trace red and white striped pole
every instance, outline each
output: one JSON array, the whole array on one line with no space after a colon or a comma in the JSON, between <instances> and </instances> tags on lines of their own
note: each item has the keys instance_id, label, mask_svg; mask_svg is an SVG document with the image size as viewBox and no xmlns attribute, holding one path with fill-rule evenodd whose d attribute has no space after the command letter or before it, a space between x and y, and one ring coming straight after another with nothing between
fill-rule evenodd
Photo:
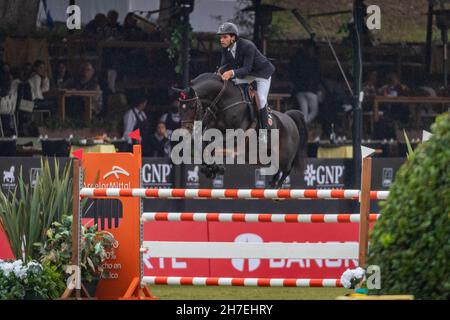
<instances>
[{"instance_id":1,"label":"red and white striped pole","mask_svg":"<svg viewBox=\"0 0 450 320\"><path fill-rule=\"evenodd\" d=\"M109 188L82 188L80 194L82 197L133 197L148 198L171 199L341 199L358 200L360 195L360 190L342 190L290 189L149 189L137 188L131 189ZM387 198L389 191L372 191L369 196L374 200Z\"/></svg>"},{"instance_id":2,"label":"red and white striped pole","mask_svg":"<svg viewBox=\"0 0 450 320\"><path fill-rule=\"evenodd\" d=\"M209 213L179 212L144 212L141 219L142 222L153 221L189 222L241 222L250 223L254 222L265 223L358 223L360 220L360 214L278 214L256 213L252 214L246 213L219 213L215 212ZM373 213L369 217L371 222L376 221L381 215Z\"/></svg>"},{"instance_id":3,"label":"red and white striped pole","mask_svg":"<svg viewBox=\"0 0 450 320\"><path fill-rule=\"evenodd\" d=\"M157 276L143 276L143 284L152 285L164 285L187 286L230 286L253 287L343 287L339 279L314 279L280 278L237 278L215 277L179 277Z\"/></svg>"}]
</instances>

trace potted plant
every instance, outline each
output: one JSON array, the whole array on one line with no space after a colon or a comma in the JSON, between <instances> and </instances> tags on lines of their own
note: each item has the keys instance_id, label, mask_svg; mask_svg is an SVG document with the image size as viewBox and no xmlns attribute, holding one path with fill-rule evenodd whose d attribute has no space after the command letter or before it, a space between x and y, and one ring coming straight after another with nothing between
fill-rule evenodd
<instances>
[{"instance_id":1,"label":"potted plant","mask_svg":"<svg viewBox=\"0 0 450 320\"><path fill-rule=\"evenodd\" d=\"M0 260L0 300L11 299L36 300L37 299L54 299L59 297L65 289L65 283L61 273L59 273L55 267L48 264L41 264L35 261L31 261L26 264L19 260L9 262Z\"/></svg>"},{"instance_id":2,"label":"potted plant","mask_svg":"<svg viewBox=\"0 0 450 320\"><path fill-rule=\"evenodd\" d=\"M106 259L108 251L113 249L116 243L113 235L106 231L98 231L96 225L88 227L82 225L81 232L81 249L80 262L82 281L91 296L95 296L95 289L99 281L105 272L103 265ZM47 241L43 244L38 244L42 257L40 262L53 264L60 271L65 274L67 267L71 265L72 241L71 233L72 221L72 216L65 216L61 223L57 222L53 223L51 228L47 232Z\"/></svg>"},{"instance_id":3,"label":"potted plant","mask_svg":"<svg viewBox=\"0 0 450 320\"><path fill-rule=\"evenodd\" d=\"M81 261L82 279L87 290L91 296L95 296L95 290L98 283L102 277L106 272L103 266L104 262L106 261L108 252L112 251L116 245L116 242L113 235L107 231L97 231L97 225L89 227L82 226L81 253Z\"/></svg>"}]
</instances>

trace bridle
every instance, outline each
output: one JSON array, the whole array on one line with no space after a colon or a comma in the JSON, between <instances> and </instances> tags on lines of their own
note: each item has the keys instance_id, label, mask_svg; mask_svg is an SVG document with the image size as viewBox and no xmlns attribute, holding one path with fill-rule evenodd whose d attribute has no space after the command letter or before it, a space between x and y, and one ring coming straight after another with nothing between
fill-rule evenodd
<instances>
[{"instance_id":1,"label":"bridle","mask_svg":"<svg viewBox=\"0 0 450 320\"><path fill-rule=\"evenodd\" d=\"M195 95L193 98L185 99L179 98L180 103L195 103L195 111L194 115L193 120L187 120L181 121L181 125L188 124L193 124L197 120L201 120L203 128L207 129L207 125L212 117L215 120L217 120L218 115L223 112L242 104L250 104L250 102L243 100L231 104L221 109L218 109L218 104L223 95L227 88L228 82L229 81L225 80L222 87L220 91L211 103L204 110L202 102L210 102L210 100L200 99L200 98L195 90L191 88Z\"/></svg>"}]
</instances>

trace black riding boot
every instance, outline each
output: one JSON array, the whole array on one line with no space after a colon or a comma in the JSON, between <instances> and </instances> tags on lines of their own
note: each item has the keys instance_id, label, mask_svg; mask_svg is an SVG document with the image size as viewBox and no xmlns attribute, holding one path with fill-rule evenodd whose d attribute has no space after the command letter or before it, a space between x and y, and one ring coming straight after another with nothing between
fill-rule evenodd
<instances>
[{"instance_id":1,"label":"black riding boot","mask_svg":"<svg viewBox=\"0 0 450 320\"><path fill-rule=\"evenodd\" d=\"M271 128L272 124L272 120L270 114L269 116L269 111L267 105L265 107L259 110L260 129L266 129L268 133ZM267 134L262 134L264 133L260 132L260 137L261 141L263 141L267 143Z\"/></svg>"},{"instance_id":2,"label":"black riding boot","mask_svg":"<svg viewBox=\"0 0 450 320\"><path fill-rule=\"evenodd\" d=\"M272 125L272 121L267 104L265 107L259 110L260 129L265 129L270 130Z\"/></svg>"}]
</instances>

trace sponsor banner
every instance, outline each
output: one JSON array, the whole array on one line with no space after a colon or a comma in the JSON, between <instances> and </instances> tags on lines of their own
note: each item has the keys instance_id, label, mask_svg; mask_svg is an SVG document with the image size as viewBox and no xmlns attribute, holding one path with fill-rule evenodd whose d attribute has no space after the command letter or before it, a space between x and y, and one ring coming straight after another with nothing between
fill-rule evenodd
<instances>
[{"instance_id":1,"label":"sponsor banner","mask_svg":"<svg viewBox=\"0 0 450 320\"><path fill-rule=\"evenodd\" d=\"M189 165L181 166L180 170L176 170L177 166L173 166L168 159L160 158L144 158L142 169L142 184L144 188L171 188L175 187L198 188L269 188L270 177L262 174L264 169L249 165L232 165L226 166L224 175L219 175L213 180L207 179L201 171L201 165ZM315 189L336 188L346 188L350 186L352 171L352 160L336 159L321 159L307 158L305 165L305 170L303 174L294 171L284 183L283 188L311 188ZM22 170L25 181L31 180L32 188L36 183L40 173L40 158L18 158L0 157L0 188L5 192L12 190L16 187L20 170ZM387 190L391 185L400 166L404 162L404 158L373 158L372 189ZM58 158L62 169L68 158ZM123 175L118 168L113 175L118 176ZM54 161L49 161L52 169Z\"/></svg>"},{"instance_id":2,"label":"sponsor banner","mask_svg":"<svg viewBox=\"0 0 450 320\"><path fill-rule=\"evenodd\" d=\"M377 158L372 161L372 190L388 190L392 184L394 180L396 172L397 172L403 163L404 163L405 159L401 158Z\"/></svg>"},{"instance_id":3,"label":"sponsor banner","mask_svg":"<svg viewBox=\"0 0 450 320\"><path fill-rule=\"evenodd\" d=\"M146 222L144 228L144 241L204 241L227 242L312 242L333 243L358 242L358 224L312 224L256 223L230 223L204 222L198 223L184 222ZM164 258L151 258L151 253L144 255L145 275L192 276L198 276L251 277L266 277L331 278L340 277L347 268L354 268L357 264L357 260L341 259L192 259L180 258L176 259Z\"/></svg>"},{"instance_id":4,"label":"sponsor banner","mask_svg":"<svg viewBox=\"0 0 450 320\"><path fill-rule=\"evenodd\" d=\"M174 168L173 164L170 163L168 159L158 158L153 159L149 158L144 158L143 160L141 173L142 175L142 186L145 188L173 188L175 179Z\"/></svg>"},{"instance_id":5,"label":"sponsor banner","mask_svg":"<svg viewBox=\"0 0 450 320\"><path fill-rule=\"evenodd\" d=\"M186 165L183 173L184 173L182 180L184 183L184 187L187 188L191 188L196 189L200 187L200 174L201 176L200 170L200 166L198 165Z\"/></svg>"},{"instance_id":6,"label":"sponsor banner","mask_svg":"<svg viewBox=\"0 0 450 320\"><path fill-rule=\"evenodd\" d=\"M310 189L341 189L345 187L346 183L345 179L347 172L351 170L351 165L348 165L345 160L329 160L325 162L319 159L310 159L306 163L303 179L299 179L304 183L304 187ZM296 174L301 178L302 174Z\"/></svg>"},{"instance_id":7,"label":"sponsor banner","mask_svg":"<svg viewBox=\"0 0 450 320\"><path fill-rule=\"evenodd\" d=\"M144 241L208 241L207 222L187 222L183 223L173 222L146 222L144 225ZM198 275L199 276L210 276L209 261L205 259L163 258L152 258L150 252L143 254L144 275L157 275L190 276Z\"/></svg>"},{"instance_id":8,"label":"sponsor banner","mask_svg":"<svg viewBox=\"0 0 450 320\"><path fill-rule=\"evenodd\" d=\"M21 157L16 158L8 157L0 157L0 173L1 171L0 187L3 192L7 194L9 191L13 191L18 185L19 177L21 172L25 182L29 183L33 189L38 181L41 170L41 158ZM68 158L57 158L61 174L67 162ZM54 161L50 158L49 163L50 168L53 170L54 166Z\"/></svg>"},{"instance_id":9,"label":"sponsor banner","mask_svg":"<svg viewBox=\"0 0 450 320\"><path fill-rule=\"evenodd\" d=\"M207 179L201 171L202 166L198 165L188 165L184 167L182 178L182 185L188 188L269 188L271 177L263 174L265 169L252 165L226 165L224 175L217 175L215 179ZM343 188L350 183L351 173L351 161L338 159L307 159L305 166L305 171L302 173L294 170L288 177L283 184L283 188L311 188L318 189Z\"/></svg>"}]
</instances>

